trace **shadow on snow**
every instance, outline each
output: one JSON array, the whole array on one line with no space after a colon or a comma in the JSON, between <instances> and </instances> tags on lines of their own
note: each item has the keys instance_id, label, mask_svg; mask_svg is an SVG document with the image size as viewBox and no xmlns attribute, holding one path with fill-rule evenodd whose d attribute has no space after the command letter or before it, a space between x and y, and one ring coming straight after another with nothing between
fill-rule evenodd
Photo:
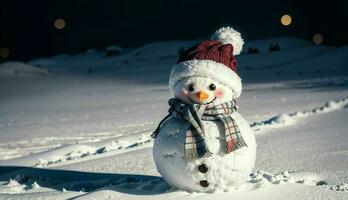
<instances>
[{"instance_id":1,"label":"shadow on snow","mask_svg":"<svg viewBox=\"0 0 348 200\"><path fill-rule=\"evenodd\" d=\"M159 194L167 192L170 190L170 186L164 181L162 177L146 175L128 174L106 173L99 173L75 171L55 169L49 169L28 167L16 166L0 166L0 182L6 182L13 178L18 182L29 186L35 182L39 184L40 186L50 188L57 190L63 191L63 188L68 191L83 191L88 192L105 189L109 190L113 190L118 192L139 195L148 195Z\"/></svg>"}]
</instances>

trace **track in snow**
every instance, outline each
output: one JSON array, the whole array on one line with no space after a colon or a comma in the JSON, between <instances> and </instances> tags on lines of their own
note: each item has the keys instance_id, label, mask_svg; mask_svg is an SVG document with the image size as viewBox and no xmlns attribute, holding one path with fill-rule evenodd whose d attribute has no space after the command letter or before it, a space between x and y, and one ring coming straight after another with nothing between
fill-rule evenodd
<instances>
[{"instance_id":1,"label":"track in snow","mask_svg":"<svg viewBox=\"0 0 348 200\"><path fill-rule=\"evenodd\" d=\"M259 122L255 122L251 124L251 126L258 135L258 132L265 133L266 130L282 127L296 123L296 121L310 116L315 115L331 112L341 109L347 108L348 104L348 97L346 97L341 99L337 100L328 101L328 102L321 106L315 107L316 108L301 111L297 111L289 114L281 114Z\"/></svg>"}]
</instances>

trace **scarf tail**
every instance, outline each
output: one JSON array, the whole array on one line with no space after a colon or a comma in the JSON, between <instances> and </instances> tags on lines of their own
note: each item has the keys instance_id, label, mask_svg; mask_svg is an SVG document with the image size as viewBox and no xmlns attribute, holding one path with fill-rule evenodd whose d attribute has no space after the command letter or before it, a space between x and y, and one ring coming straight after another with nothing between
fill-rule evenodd
<instances>
[{"instance_id":1,"label":"scarf tail","mask_svg":"<svg viewBox=\"0 0 348 200\"><path fill-rule=\"evenodd\" d=\"M185 142L185 157L184 155L185 160L192 160L204 157L208 157L212 155L212 154L209 150L205 142L204 135L205 134L201 134L198 132L191 126L187 132L186 131Z\"/></svg>"}]
</instances>

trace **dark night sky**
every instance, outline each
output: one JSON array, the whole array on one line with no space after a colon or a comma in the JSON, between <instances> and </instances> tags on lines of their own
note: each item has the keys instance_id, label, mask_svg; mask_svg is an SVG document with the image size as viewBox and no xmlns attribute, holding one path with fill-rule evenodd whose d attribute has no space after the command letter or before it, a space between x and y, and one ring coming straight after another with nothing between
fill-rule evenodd
<instances>
[{"instance_id":1,"label":"dark night sky","mask_svg":"<svg viewBox=\"0 0 348 200\"><path fill-rule=\"evenodd\" d=\"M167 40L205 39L216 29L223 25L231 25L241 32L246 40L285 35L291 35L310 40L315 33L321 33L324 37L324 44L332 46L340 46L348 44L348 31L347 27L348 13L348 4L343 1L281 1L277 0L261 1L246 0L242 1L180 0L157 0L153 1L119 0L50 0L40 1L2 0L0 10L1 21L0 28L0 48L6 48L10 49L10 56L5 60L27 60L35 57L55 55L61 53L76 53L91 48L101 49L112 44L117 44L123 46L138 46L149 42ZM282 26L279 21L282 14L291 14L293 21L289 27ZM54 21L58 18L62 18L67 22L63 30L57 30L54 26Z\"/></svg>"}]
</instances>

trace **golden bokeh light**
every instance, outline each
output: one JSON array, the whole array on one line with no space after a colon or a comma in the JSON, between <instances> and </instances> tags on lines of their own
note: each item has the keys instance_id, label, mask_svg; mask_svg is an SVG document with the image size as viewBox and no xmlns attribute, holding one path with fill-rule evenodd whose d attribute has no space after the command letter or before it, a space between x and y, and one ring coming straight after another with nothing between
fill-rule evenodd
<instances>
[{"instance_id":1,"label":"golden bokeh light","mask_svg":"<svg viewBox=\"0 0 348 200\"><path fill-rule=\"evenodd\" d=\"M314 43L317 44L321 44L324 40L323 35L319 34L317 34L313 35L313 39L312 37Z\"/></svg>"},{"instance_id":2,"label":"golden bokeh light","mask_svg":"<svg viewBox=\"0 0 348 200\"><path fill-rule=\"evenodd\" d=\"M66 25L66 23L64 19L60 18L59 18L55 20L54 24L55 28L61 30L59 29L63 29Z\"/></svg>"},{"instance_id":3,"label":"golden bokeh light","mask_svg":"<svg viewBox=\"0 0 348 200\"><path fill-rule=\"evenodd\" d=\"M281 18L280 20L281 24L285 26L289 26L291 24L292 20L291 16L287 14L284 14Z\"/></svg>"},{"instance_id":4,"label":"golden bokeh light","mask_svg":"<svg viewBox=\"0 0 348 200\"><path fill-rule=\"evenodd\" d=\"M7 58L10 54L10 50L7 48L1 48L0 51L0 57L3 58Z\"/></svg>"}]
</instances>

